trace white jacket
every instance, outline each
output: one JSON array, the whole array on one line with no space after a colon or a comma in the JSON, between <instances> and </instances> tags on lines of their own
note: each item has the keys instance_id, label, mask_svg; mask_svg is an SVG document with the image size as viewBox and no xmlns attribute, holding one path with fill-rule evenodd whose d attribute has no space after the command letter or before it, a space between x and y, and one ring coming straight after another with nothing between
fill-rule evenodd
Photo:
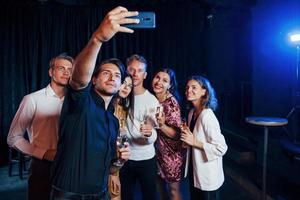
<instances>
[{"instance_id":1,"label":"white jacket","mask_svg":"<svg viewBox=\"0 0 300 200\"><path fill-rule=\"evenodd\" d=\"M222 161L222 157L227 150L227 146L224 137L221 133L220 126L218 121L215 115L211 109L204 109L199 116L195 124L194 130L191 130L196 137L199 141L203 142L204 151L197 148L189 147L188 149L185 170L185 178L187 175L189 167L190 150L192 150L193 161L193 165L194 187L198 188L204 191L211 191L216 190L223 184L224 180L223 166ZM194 110L190 110L188 118L188 124L190 125Z\"/></svg>"}]
</instances>

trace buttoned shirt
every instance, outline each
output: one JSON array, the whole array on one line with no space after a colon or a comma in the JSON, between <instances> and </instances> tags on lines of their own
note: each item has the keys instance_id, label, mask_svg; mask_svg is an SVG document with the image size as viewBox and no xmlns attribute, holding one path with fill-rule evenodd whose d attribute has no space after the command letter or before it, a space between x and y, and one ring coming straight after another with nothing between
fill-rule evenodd
<instances>
[{"instance_id":1,"label":"buttoned shirt","mask_svg":"<svg viewBox=\"0 0 300 200\"><path fill-rule=\"evenodd\" d=\"M113 105L111 102L106 110L104 100L94 91L90 83L86 88L79 90L74 90L69 87L64 102L61 115L58 147L56 156L52 168L52 178L54 186L64 191L80 194L101 194L107 190L109 173L111 161L116 155L116 139L119 128L119 124L117 119L113 114Z\"/></svg>"},{"instance_id":2,"label":"buttoned shirt","mask_svg":"<svg viewBox=\"0 0 300 200\"><path fill-rule=\"evenodd\" d=\"M42 159L46 151L50 149L56 149L57 146L59 118L63 102L63 98L59 98L55 93L49 84L46 88L40 90L33 93L29 94L24 97L14 118L11 125L7 139L8 144L26 154L33 156L37 158ZM26 129L29 137L29 141L24 138Z\"/></svg>"}]
</instances>

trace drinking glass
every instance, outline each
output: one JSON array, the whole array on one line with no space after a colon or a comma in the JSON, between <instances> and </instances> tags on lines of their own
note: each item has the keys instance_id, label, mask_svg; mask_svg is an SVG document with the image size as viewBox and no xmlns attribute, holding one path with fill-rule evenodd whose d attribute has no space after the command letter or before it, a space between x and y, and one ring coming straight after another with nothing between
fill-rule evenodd
<instances>
[{"instance_id":1,"label":"drinking glass","mask_svg":"<svg viewBox=\"0 0 300 200\"><path fill-rule=\"evenodd\" d=\"M128 142L128 139L126 135L119 135L117 138L117 151L118 153L118 149L126 147L125 146L125 142ZM120 158L121 156L119 152L118 154L118 159L112 164L114 165L118 167L119 167L123 166L124 162L124 160Z\"/></svg>"},{"instance_id":2,"label":"drinking glass","mask_svg":"<svg viewBox=\"0 0 300 200\"><path fill-rule=\"evenodd\" d=\"M163 106L159 105L158 107L157 105L155 116L157 117L155 118L162 117L163 113ZM156 126L153 128L159 129L160 127L158 123L159 122L156 122Z\"/></svg>"},{"instance_id":3,"label":"drinking glass","mask_svg":"<svg viewBox=\"0 0 300 200\"><path fill-rule=\"evenodd\" d=\"M147 118L147 110L139 110L137 119L140 123L141 124L146 124Z\"/></svg>"},{"instance_id":4,"label":"drinking glass","mask_svg":"<svg viewBox=\"0 0 300 200\"><path fill-rule=\"evenodd\" d=\"M189 129L188 128L187 121L185 117L181 117L181 123L180 127L181 131ZM187 148L189 146L184 142L183 141L182 146L183 148Z\"/></svg>"}]
</instances>

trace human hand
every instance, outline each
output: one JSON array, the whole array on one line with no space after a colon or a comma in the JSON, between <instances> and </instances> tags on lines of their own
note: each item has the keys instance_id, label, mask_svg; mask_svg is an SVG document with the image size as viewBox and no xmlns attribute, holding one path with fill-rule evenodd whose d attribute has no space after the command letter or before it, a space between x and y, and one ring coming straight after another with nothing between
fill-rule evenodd
<instances>
[{"instance_id":1,"label":"human hand","mask_svg":"<svg viewBox=\"0 0 300 200\"><path fill-rule=\"evenodd\" d=\"M141 124L140 129L141 134L146 137L150 137L152 134L153 125L151 123L147 124L143 124L145 123Z\"/></svg>"},{"instance_id":2,"label":"human hand","mask_svg":"<svg viewBox=\"0 0 300 200\"><path fill-rule=\"evenodd\" d=\"M110 192L114 195L118 195L120 194L120 190L121 186L119 176L111 174L109 177L110 179L110 183L109 181L110 187Z\"/></svg>"},{"instance_id":3,"label":"human hand","mask_svg":"<svg viewBox=\"0 0 300 200\"><path fill-rule=\"evenodd\" d=\"M45 153L43 157L43 159L50 161L53 161L56 154L56 150L54 149L48 149Z\"/></svg>"},{"instance_id":4,"label":"human hand","mask_svg":"<svg viewBox=\"0 0 300 200\"><path fill-rule=\"evenodd\" d=\"M122 25L126 24L135 23L139 23L138 19L129 18L127 17L137 16L139 12L133 11L128 11L126 8L119 6L110 11L105 17L97 29L94 33L93 36L97 41L102 43L107 41L111 39L117 32L132 33L133 33L133 30L123 26Z\"/></svg>"},{"instance_id":5,"label":"human hand","mask_svg":"<svg viewBox=\"0 0 300 200\"><path fill-rule=\"evenodd\" d=\"M195 141L194 135L192 133L189 129L190 128L184 128L186 129L181 129L181 139L180 137L181 141L182 141L186 144L190 146L193 146Z\"/></svg>"},{"instance_id":6,"label":"human hand","mask_svg":"<svg viewBox=\"0 0 300 200\"><path fill-rule=\"evenodd\" d=\"M123 144L125 145L120 148L118 148L119 158L125 161L127 161L129 159L131 151L130 152L129 144L130 143L126 142ZM118 143L117 146L119 146Z\"/></svg>"}]
</instances>

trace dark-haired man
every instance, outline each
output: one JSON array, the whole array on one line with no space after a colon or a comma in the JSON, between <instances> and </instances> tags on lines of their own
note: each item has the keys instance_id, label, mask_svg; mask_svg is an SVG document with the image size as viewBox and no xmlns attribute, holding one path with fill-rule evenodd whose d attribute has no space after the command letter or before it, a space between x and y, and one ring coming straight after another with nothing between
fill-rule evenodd
<instances>
[{"instance_id":1,"label":"dark-haired man","mask_svg":"<svg viewBox=\"0 0 300 200\"><path fill-rule=\"evenodd\" d=\"M110 59L103 62L94 70L97 56L103 43L107 41L118 32L123 32L132 33L132 30L121 25L128 23L138 23L136 19L125 18L127 17L136 16L138 12L128 12L126 8L118 7L108 13L98 28L95 32L87 45L76 58L73 73L71 77L68 90L62 110L60 126L58 150L53 167L53 180L52 199L56 200L69 199L109 199L107 190L108 182L108 175L117 169L111 166L112 159L116 153L116 139L119 128L119 124L117 119L113 114L113 106L111 102L112 97L119 89L124 68L121 62L116 59ZM128 160L130 154L128 146L118 149L121 159Z\"/></svg>"},{"instance_id":2,"label":"dark-haired man","mask_svg":"<svg viewBox=\"0 0 300 200\"><path fill-rule=\"evenodd\" d=\"M64 54L59 55L59 56L52 58L50 62L49 75L52 78L50 84L45 88L25 96L22 101L16 114L12 122L7 139L8 145L26 154L32 156L32 160L30 168L30 173L28 181L28 199L31 200L49 199L51 190L50 173L50 167L55 155L57 146L59 118L66 90L66 86L69 80L72 70L73 58ZM23 138L25 131L27 130L29 137L29 141Z\"/></svg>"}]
</instances>

